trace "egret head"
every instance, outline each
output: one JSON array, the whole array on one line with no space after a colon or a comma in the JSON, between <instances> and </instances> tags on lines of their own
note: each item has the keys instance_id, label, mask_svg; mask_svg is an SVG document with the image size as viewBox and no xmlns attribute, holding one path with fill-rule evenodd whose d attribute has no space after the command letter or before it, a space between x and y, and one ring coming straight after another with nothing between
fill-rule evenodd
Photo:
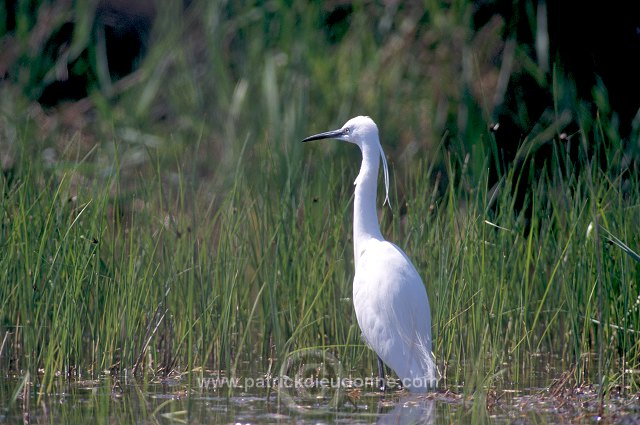
<instances>
[{"instance_id":1,"label":"egret head","mask_svg":"<svg viewBox=\"0 0 640 425\"><path fill-rule=\"evenodd\" d=\"M303 139L302 142L325 139L334 139L341 140L356 144L362 149L365 144L370 144L374 146L379 143L378 129L374 121L367 116L358 116L349 120L339 129L320 133Z\"/></svg>"},{"instance_id":2,"label":"egret head","mask_svg":"<svg viewBox=\"0 0 640 425\"><path fill-rule=\"evenodd\" d=\"M302 140L302 142L325 139L334 139L346 141L355 144L359 146L364 155L365 151L374 152L378 151L382 159L383 165L385 188L385 203L390 204L388 195L389 191L389 178L388 167L385 155L379 140L378 129L374 121L369 116L358 116L349 120L339 129L325 132L310 136Z\"/></svg>"}]
</instances>

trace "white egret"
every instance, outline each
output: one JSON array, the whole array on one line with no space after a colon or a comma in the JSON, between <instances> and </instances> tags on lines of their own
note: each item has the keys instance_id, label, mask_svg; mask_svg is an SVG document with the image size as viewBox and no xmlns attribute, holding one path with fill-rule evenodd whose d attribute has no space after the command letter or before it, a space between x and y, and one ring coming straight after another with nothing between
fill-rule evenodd
<instances>
[{"instance_id":1,"label":"white egret","mask_svg":"<svg viewBox=\"0 0 640 425\"><path fill-rule=\"evenodd\" d=\"M342 128L307 137L302 142L324 139L337 139L358 145L362 153L362 161L360 171L355 181L354 218L353 234L355 263L355 274L353 284L353 301L358 323L367 343L377 353L380 379L384 390L385 382L383 362L395 371L405 388L415 392L421 392L435 387L437 382L437 372L432 353L431 315L427 293L421 278L410 260L400 248L384 239L380 230L376 206L377 181L381 156L384 167L385 193L385 203L389 202L389 178L387 162L379 140L378 129L371 117L359 116L348 120Z\"/></svg>"}]
</instances>

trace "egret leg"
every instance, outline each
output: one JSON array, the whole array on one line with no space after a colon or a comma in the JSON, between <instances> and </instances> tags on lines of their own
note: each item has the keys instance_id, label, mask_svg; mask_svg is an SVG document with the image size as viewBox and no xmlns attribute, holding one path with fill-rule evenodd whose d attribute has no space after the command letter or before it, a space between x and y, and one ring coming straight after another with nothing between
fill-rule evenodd
<instances>
[{"instance_id":1,"label":"egret leg","mask_svg":"<svg viewBox=\"0 0 640 425\"><path fill-rule=\"evenodd\" d=\"M378 355L377 357L378 361L379 377L378 386L381 391L385 392L386 388L386 382L385 377L384 364L380 357Z\"/></svg>"}]
</instances>

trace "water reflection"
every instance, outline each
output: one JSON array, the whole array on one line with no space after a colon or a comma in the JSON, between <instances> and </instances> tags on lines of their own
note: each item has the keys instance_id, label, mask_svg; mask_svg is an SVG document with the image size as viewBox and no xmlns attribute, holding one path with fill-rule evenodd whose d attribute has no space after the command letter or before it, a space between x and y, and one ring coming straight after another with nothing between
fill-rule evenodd
<instances>
[{"instance_id":1,"label":"water reflection","mask_svg":"<svg viewBox=\"0 0 640 425\"><path fill-rule=\"evenodd\" d=\"M206 390L178 379L168 384L130 381L125 383L106 377L100 380L79 382L60 381L49 394L40 395L40 386L32 384L24 388L20 379L6 379L0 382L0 423L144 423L302 423L372 423L385 424L486 423L520 421L524 423L546 423L594 417L593 401L598 391L589 387L583 388L574 403L571 397L555 397L546 389L478 391L468 397L444 390L424 395L415 395L400 391L384 394L374 391L351 391L343 388L335 391L313 392L287 392L288 400L278 396L277 390L267 391L224 391L220 389ZM632 397L622 394L616 397L612 394L608 406L609 418L638 420L638 412L630 406L638 406L638 396Z\"/></svg>"},{"instance_id":2,"label":"water reflection","mask_svg":"<svg viewBox=\"0 0 640 425\"><path fill-rule=\"evenodd\" d=\"M436 402L432 399L427 399L423 396L413 394L409 394L401 397L395 404L395 407L389 412L381 414L376 423L379 424L431 424L435 422Z\"/></svg>"}]
</instances>

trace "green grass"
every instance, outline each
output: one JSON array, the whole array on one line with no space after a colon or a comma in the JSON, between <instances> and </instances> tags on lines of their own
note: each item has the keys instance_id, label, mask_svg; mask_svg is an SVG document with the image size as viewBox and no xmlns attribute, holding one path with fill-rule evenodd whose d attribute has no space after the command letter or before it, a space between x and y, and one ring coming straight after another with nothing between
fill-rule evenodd
<instances>
[{"instance_id":1,"label":"green grass","mask_svg":"<svg viewBox=\"0 0 640 425\"><path fill-rule=\"evenodd\" d=\"M275 157L264 160L265 177L253 181L238 167L231 189L218 195L192 175L179 171L174 181L166 181L158 166L137 177L138 187L126 193L121 172L79 184L81 163L46 168L22 151L14 181L3 180L1 281L3 336L8 335L2 359L5 370L43 372L42 380L49 383L57 373L95 376L105 369L133 369L164 373L201 367L233 371L246 357L282 360L288 351L303 347L330 347L352 367L373 369L373 356L362 345L350 302L352 270L350 193L357 165L343 159L323 160L319 146L311 146L301 161L316 167L303 166L295 184L280 184L277 174L281 165ZM403 179L406 190L402 198L393 200L394 211L382 210L383 233L406 249L422 274L430 294L434 318L435 354L449 384L472 381L471 376L491 385L516 383L531 355L551 352L576 369L576 377L587 382L595 379L592 354L603 343L607 378L611 382L629 381L623 371L637 367L638 355L637 263L616 246L586 235L594 209L602 226L633 247L640 203L636 179L612 179L597 169L592 170L596 205L592 206L592 191L585 176L569 177L570 183L542 177L532 188L533 213L528 234L522 233L520 219L510 208L489 209L487 182L472 186L464 185L465 175L450 175L445 193L438 196L427 164L420 161L393 181ZM597 337L597 282L596 251L602 256L603 336ZM512 195L503 187L496 204L510 205ZM447 170L460 166L452 156ZM405 204L406 213L398 215L399 206Z\"/></svg>"},{"instance_id":2,"label":"green grass","mask_svg":"<svg viewBox=\"0 0 640 425\"><path fill-rule=\"evenodd\" d=\"M495 160L493 142L478 107L463 96L455 101L471 115L467 128L439 143L437 117L457 114L441 111L440 90L456 91L445 65L420 73L421 62L404 52L395 31L371 30L363 13L356 13L340 44L332 44L319 29L323 10L290 10L277 1L268 8L198 5L182 26L162 34L140 70L140 82L114 100L95 90L91 131L72 131L7 87L0 85L4 150L12 165L2 178L0 245L0 370L18 376L29 373L47 393L64 376L94 378L106 371L161 375L177 372L220 370L232 374L256 359L264 372L272 361L278 366L290 352L307 347L328 348L349 369L369 375L375 370L375 355L362 344L350 298L353 273L350 202L359 159L357 149L334 142L302 146L301 137L339 125L352 115L367 113L377 120L392 169L392 210L380 207L383 234L406 250L423 276L431 302L436 358L446 387L462 385L467 394L491 387L518 387L530 383L540 356L552 354L577 384L598 382L598 360L608 389L616 384L638 392L640 311L638 303L640 263L607 239L612 234L638 253L640 220L640 180L625 168L607 119L577 111L584 130L572 138L582 147L578 162L568 162L559 137L553 138L554 152L539 175L532 176L526 201L533 211L529 220L514 208L513 185L521 176L515 166L505 169L497 191L490 187L487 169ZM420 40L435 39L450 47L466 41L447 26L464 20L464 8L457 6L439 13ZM204 34L190 49L176 48L185 36ZM522 146L524 162L538 141L533 134ZM586 236L592 221L604 229ZM57 157L45 161L43 153L54 151ZM429 80L444 77L442 88ZM54 126L41 123L48 115Z\"/></svg>"}]
</instances>

